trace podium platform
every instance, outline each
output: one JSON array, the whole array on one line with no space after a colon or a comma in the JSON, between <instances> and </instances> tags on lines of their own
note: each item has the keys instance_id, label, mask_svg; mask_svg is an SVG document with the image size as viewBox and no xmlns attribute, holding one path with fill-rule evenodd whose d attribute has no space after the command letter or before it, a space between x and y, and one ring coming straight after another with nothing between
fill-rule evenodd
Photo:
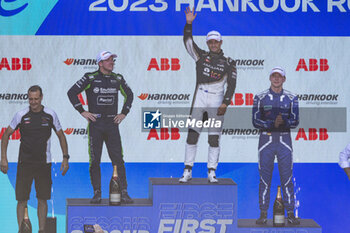
<instances>
[{"instance_id":1,"label":"podium platform","mask_svg":"<svg viewBox=\"0 0 350 233\"><path fill-rule=\"evenodd\" d=\"M255 223L257 219L238 219L238 227L239 233L252 233L250 232L259 233L313 233L321 233L322 231L321 227L313 220L311 219L300 219L300 225L296 226L288 224L288 223L283 227L278 227L280 228L273 227L273 223L272 219L269 219L266 225L258 225Z\"/></svg>"},{"instance_id":2,"label":"podium platform","mask_svg":"<svg viewBox=\"0 0 350 233\"><path fill-rule=\"evenodd\" d=\"M108 199L103 199L101 204L90 204L90 199L67 199L67 233L84 233L84 224L99 224L107 233L205 233L209 232L226 233L246 233L250 232L259 233L285 233L322 233L321 227L312 220L304 219L301 220L301 225L296 227L287 225L282 228L274 228L270 220L266 226L260 226L255 224L255 219L237 219L237 184L231 179L226 178L220 179L218 183L208 183L207 178L195 178L187 183L179 183L177 178L149 178L149 197L146 199L134 199L134 204L123 204L120 206L108 206Z\"/></svg>"}]
</instances>

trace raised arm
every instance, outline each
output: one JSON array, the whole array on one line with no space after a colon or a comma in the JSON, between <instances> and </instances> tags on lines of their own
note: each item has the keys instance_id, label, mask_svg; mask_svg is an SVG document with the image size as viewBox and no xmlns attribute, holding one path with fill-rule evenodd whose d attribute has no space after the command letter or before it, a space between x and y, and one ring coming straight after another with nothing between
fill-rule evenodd
<instances>
[{"instance_id":1,"label":"raised arm","mask_svg":"<svg viewBox=\"0 0 350 233\"><path fill-rule=\"evenodd\" d=\"M196 17L197 13L194 13L194 9L191 10L189 7L187 7L185 12L186 16L186 24L184 30L184 35L183 39L185 47L187 51L190 55L195 61L198 61L201 56L202 55L206 52L205 51L199 48L193 40L192 33L192 23Z\"/></svg>"}]
</instances>

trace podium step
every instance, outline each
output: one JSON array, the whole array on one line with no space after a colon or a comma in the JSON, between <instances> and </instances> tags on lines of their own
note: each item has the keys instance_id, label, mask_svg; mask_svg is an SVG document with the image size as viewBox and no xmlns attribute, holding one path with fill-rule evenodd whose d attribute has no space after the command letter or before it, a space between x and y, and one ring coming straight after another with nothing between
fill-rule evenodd
<instances>
[{"instance_id":1,"label":"podium step","mask_svg":"<svg viewBox=\"0 0 350 233\"><path fill-rule=\"evenodd\" d=\"M109 206L109 199L102 199L101 203L99 204L91 204L90 201L92 199L88 199L84 198L85 199L67 199L66 204L67 202L67 206ZM119 206L152 206L152 200L148 199L133 199L134 203L130 204L122 204ZM112 205L111 207L113 207Z\"/></svg>"},{"instance_id":2,"label":"podium step","mask_svg":"<svg viewBox=\"0 0 350 233\"><path fill-rule=\"evenodd\" d=\"M277 228L273 226L273 220L269 218L267 224L263 225L257 225L256 223L256 219L238 219L238 227L241 228L248 228L246 227L253 228L270 228L272 227L275 229ZM279 227L282 228L321 228L314 220L310 219L299 219L300 221L300 225L293 225L286 223L285 227Z\"/></svg>"},{"instance_id":3,"label":"podium step","mask_svg":"<svg viewBox=\"0 0 350 233\"><path fill-rule=\"evenodd\" d=\"M120 206L109 206L108 199L103 199L101 204L90 204L90 199L67 199L67 233L84 233L84 224L92 225L99 224L107 233L202 233L206 232L231 233L289 233L293 232L304 233L322 233L321 227L311 219L301 219L301 226L287 226L283 228L273 228L271 219L266 226L255 225L255 219L237 219L237 184L231 179L226 178L218 179L219 183L209 183L206 178L194 178L187 183L179 183L177 178L149 178L149 198L143 199L134 199L134 204L123 204Z\"/></svg>"},{"instance_id":4,"label":"podium step","mask_svg":"<svg viewBox=\"0 0 350 233\"><path fill-rule=\"evenodd\" d=\"M263 225L257 225L256 223L256 219L238 219L237 225L238 227L238 232L243 233L249 233L253 232L257 233L261 232L266 233L277 233L275 232L282 233L300 232L305 233L321 233L322 231L321 227L314 220L310 219L299 219L300 221L300 225L292 225L287 223L287 221L285 227L274 227L273 225L273 221L272 219L268 219L267 224ZM258 230L261 229L261 231Z\"/></svg>"},{"instance_id":5,"label":"podium step","mask_svg":"<svg viewBox=\"0 0 350 233\"><path fill-rule=\"evenodd\" d=\"M220 182L214 183L210 183L207 178L194 178L188 182L186 183L181 183L179 182L179 178L150 178L150 184L153 185L176 185L174 186L181 185L237 185L232 179L226 178L221 178L217 180Z\"/></svg>"}]
</instances>

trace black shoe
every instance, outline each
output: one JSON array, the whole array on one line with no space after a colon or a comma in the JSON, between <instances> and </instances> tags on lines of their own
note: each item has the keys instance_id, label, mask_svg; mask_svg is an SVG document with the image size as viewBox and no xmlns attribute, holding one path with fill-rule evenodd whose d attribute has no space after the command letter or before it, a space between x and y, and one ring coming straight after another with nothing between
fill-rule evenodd
<instances>
[{"instance_id":1,"label":"black shoe","mask_svg":"<svg viewBox=\"0 0 350 233\"><path fill-rule=\"evenodd\" d=\"M287 214L287 219L288 223L292 224L293 225L300 225L300 222L298 218L296 218L293 211L288 211Z\"/></svg>"},{"instance_id":2,"label":"black shoe","mask_svg":"<svg viewBox=\"0 0 350 233\"><path fill-rule=\"evenodd\" d=\"M267 223L267 211L262 211L261 210L259 219L256 220L256 224L258 225L262 225Z\"/></svg>"},{"instance_id":3,"label":"black shoe","mask_svg":"<svg viewBox=\"0 0 350 233\"><path fill-rule=\"evenodd\" d=\"M100 204L102 199L101 198L101 192L100 190L96 190L94 191L94 195L93 197L90 201L91 204Z\"/></svg>"},{"instance_id":4,"label":"black shoe","mask_svg":"<svg viewBox=\"0 0 350 233\"><path fill-rule=\"evenodd\" d=\"M132 204L134 202L128 194L127 190L125 189L123 189L121 193L121 202L125 204Z\"/></svg>"}]
</instances>

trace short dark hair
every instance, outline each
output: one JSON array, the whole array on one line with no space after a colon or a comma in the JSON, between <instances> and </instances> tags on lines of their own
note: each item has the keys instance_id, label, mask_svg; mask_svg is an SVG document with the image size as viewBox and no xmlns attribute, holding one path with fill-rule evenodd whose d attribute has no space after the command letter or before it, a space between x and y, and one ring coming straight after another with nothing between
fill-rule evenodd
<instances>
[{"instance_id":1,"label":"short dark hair","mask_svg":"<svg viewBox=\"0 0 350 233\"><path fill-rule=\"evenodd\" d=\"M28 95L29 93L30 92L34 92L39 91L40 92L40 96L42 96L43 95L42 90L42 88L38 85L35 85L31 86L28 90Z\"/></svg>"}]
</instances>

